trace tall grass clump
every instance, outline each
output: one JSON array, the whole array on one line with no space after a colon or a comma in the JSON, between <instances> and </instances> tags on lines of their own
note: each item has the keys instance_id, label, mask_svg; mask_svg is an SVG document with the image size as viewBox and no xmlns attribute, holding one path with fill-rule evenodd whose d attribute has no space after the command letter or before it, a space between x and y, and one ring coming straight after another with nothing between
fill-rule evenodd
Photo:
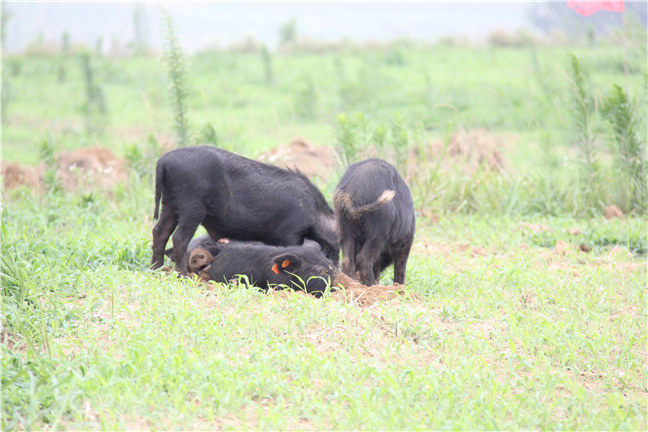
<instances>
[{"instance_id":1,"label":"tall grass clump","mask_svg":"<svg viewBox=\"0 0 648 432\"><path fill-rule=\"evenodd\" d=\"M267 85L272 85L274 78L272 63L272 58L271 54L266 45L261 46L261 55L263 63L265 80Z\"/></svg>"},{"instance_id":2,"label":"tall grass clump","mask_svg":"<svg viewBox=\"0 0 648 432\"><path fill-rule=\"evenodd\" d=\"M39 158L45 168L43 176L43 184L49 193L61 191L60 185L58 181L55 154L55 143L51 137L46 137L41 142L39 146Z\"/></svg>"},{"instance_id":3,"label":"tall grass clump","mask_svg":"<svg viewBox=\"0 0 648 432\"><path fill-rule=\"evenodd\" d=\"M297 23L294 17L288 21L284 23L280 26L278 31L281 45L286 45L291 44L295 42L297 38Z\"/></svg>"},{"instance_id":4,"label":"tall grass clump","mask_svg":"<svg viewBox=\"0 0 648 432\"><path fill-rule=\"evenodd\" d=\"M70 41L69 32L66 31L61 34L61 50L60 55L58 60L57 71L57 78L59 82L66 82L67 73L66 66L68 59L70 51Z\"/></svg>"},{"instance_id":5,"label":"tall grass clump","mask_svg":"<svg viewBox=\"0 0 648 432\"><path fill-rule=\"evenodd\" d=\"M206 122L203 126L197 139L198 143L207 145L211 145L216 147L220 145L220 140L216 130L211 122Z\"/></svg>"},{"instance_id":6,"label":"tall grass clump","mask_svg":"<svg viewBox=\"0 0 648 432\"><path fill-rule=\"evenodd\" d=\"M94 66L88 53L82 53L80 57L86 97L83 107L83 112L87 135L97 134L95 135L102 135L105 131L108 121L108 114L104 91L102 86L97 79L97 74Z\"/></svg>"},{"instance_id":7,"label":"tall grass clump","mask_svg":"<svg viewBox=\"0 0 648 432\"><path fill-rule=\"evenodd\" d=\"M642 213L646 212L648 198L646 180L647 169L646 152L646 143L639 137L639 121L634 103L628 96L625 90L620 85L613 85L603 107L603 112L607 119L611 130L615 159L614 163L616 168L613 174L618 184L617 189L620 195L620 203L626 212L634 210Z\"/></svg>"},{"instance_id":8,"label":"tall grass clump","mask_svg":"<svg viewBox=\"0 0 648 432\"><path fill-rule=\"evenodd\" d=\"M338 115L335 125L335 131L336 149L341 163L344 169L351 164L358 161L361 156L361 140L367 125L367 121L363 114L359 113L350 116L344 113Z\"/></svg>"},{"instance_id":9,"label":"tall grass clump","mask_svg":"<svg viewBox=\"0 0 648 432\"><path fill-rule=\"evenodd\" d=\"M306 79L297 90L293 99L293 105L294 111L301 119L308 120L314 119L316 117L317 107L317 94L312 79L308 76Z\"/></svg>"},{"instance_id":10,"label":"tall grass clump","mask_svg":"<svg viewBox=\"0 0 648 432\"><path fill-rule=\"evenodd\" d=\"M392 121L391 128L391 146L394 152L394 157L397 168L401 173L405 170L409 152L410 145L409 132L405 126L403 118L399 115L395 115Z\"/></svg>"},{"instance_id":11,"label":"tall grass clump","mask_svg":"<svg viewBox=\"0 0 648 432\"><path fill-rule=\"evenodd\" d=\"M579 182L577 204L580 211L593 208L601 196L600 167L596 159L597 153L593 131L593 118L596 110L596 106L593 89L586 70L576 55L571 54L569 65L571 100L571 110L573 122L573 141L578 148Z\"/></svg>"},{"instance_id":12,"label":"tall grass clump","mask_svg":"<svg viewBox=\"0 0 648 432\"><path fill-rule=\"evenodd\" d=\"M162 15L162 21L161 25L164 41L164 58L167 68L168 77L171 85L171 93L174 115L174 126L177 144L182 147L190 145L190 132L188 122L186 118L187 109L187 105L186 101L188 97L186 75L188 67L187 64L187 59L179 43L172 20L168 13L164 12Z\"/></svg>"}]
</instances>

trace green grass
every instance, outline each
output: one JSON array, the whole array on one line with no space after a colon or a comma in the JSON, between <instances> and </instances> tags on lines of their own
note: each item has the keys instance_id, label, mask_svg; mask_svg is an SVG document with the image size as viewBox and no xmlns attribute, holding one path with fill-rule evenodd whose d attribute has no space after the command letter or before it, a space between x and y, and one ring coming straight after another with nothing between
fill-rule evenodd
<instances>
[{"instance_id":1,"label":"green grass","mask_svg":"<svg viewBox=\"0 0 648 432\"><path fill-rule=\"evenodd\" d=\"M339 112L362 111L372 120L389 124L396 113L400 114L410 127L419 124L434 135L441 136L449 122L473 128L483 127L499 133L515 132L520 141L511 149L517 163L539 155L523 150L540 139L540 129L561 145L569 144L570 119L567 69L568 55L572 51L580 57L599 92L606 92L612 83L622 84L639 105L640 130L645 130L646 107L645 50L630 47L631 74L626 77L622 74L623 52L618 47L604 46L589 48L537 48L537 65L530 49L475 48L449 48L440 46L435 48L402 50L403 65L392 64L385 60L385 52L309 54L277 54L273 56L274 80L271 86L266 82L262 56L256 53L204 53L193 56L187 77L189 122L197 128L210 121L225 142L253 155L266 148L278 145L299 134L321 145L333 144L332 125ZM24 163L35 163L38 155L30 149L45 133L60 135L61 146L83 146L91 143L79 136L83 131L82 107L84 100L80 61L74 57L64 60L68 72L66 82L60 83L52 59L18 56L7 61L21 63L20 74L14 77L5 69L11 96L6 111L6 123L3 133L5 158ZM99 143L122 150L125 143L145 139L149 132L168 134L172 131L172 113L165 70L160 60L153 58L104 59L95 59L98 81L103 85L112 128ZM303 101L304 90L312 80L314 94L313 118L302 119L293 103ZM599 120L595 131L605 132L605 125Z\"/></svg>"},{"instance_id":2,"label":"green grass","mask_svg":"<svg viewBox=\"0 0 648 432\"><path fill-rule=\"evenodd\" d=\"M644 219L586 220L540 217L528 221L535 229L520 224L520 220L497 217L453 216L432 224L422 219L409 266L408 289L418 297L378 303L368 308L332 297L317 299L300 295L278 296L240 287L209 289L195 282L148 270L150 229L149 189L118 190L112 199L99 195L89 204L75 194L12 198L3 213L3 310L6 335L2 346L3 428L54 429L186 428L485 429L642 429L646 421L646 256L630 252L627 247L646 239ZM554 240L601 242L590 254L570 250L563 256L553 252ZM615 239L622 248L613 250L600 239ZM573 227L583 230L581 234L568 234Z\"/></svg>"},{"instance_id":3,"label":"green grass","mask_svg":"<svg viewBox=\"0 0 648 432\"><path fill-rule=\"evenodd\" d=\"M241 286L214 288L149 269L153 203L152 174L155 159L172 134L172 110L164 68L157 58L94 59L93 64L106 98L109 122L106 134L90 138L84 130L81 64L77 58L13 57L4 61L21 63L18 76L3 68L11 96L3 117L3 160L36 165L44 136L55 151L102 144L128 159L129 181L108 192L88 190L47 192L11 191L3 196L1 235L2 341L2 429L19 429L427 429L646 429L648 403L646 290L648 237L645 213L605 221L600 211L613 195L605 195L589 209L578 208L572 190L577 154L572 144L567 68L568 52L576 52L600 94L617 82L637 104L641 143L646 144L646 49L629 47L630 75L623 76L624 52L618 47L603 44L593 47L541 47L524 49L392 47L386 50L272 54L273 80L268 84L261 54L200 53L192 57L187 77L189 123L195 136L210 122L221 146L252 158L299 135L320 145L336 146L337 115L361 113L370 130L383 126L418 145L429 140L444 140L452 131L480 129L501 140L507 169L495 172L434 159L419 161L421 171L410 179L418 211L416 239L408 266L407 290L415 294L365 307L331 294L319 299L297 294L268 294ZM601 147L603 175L614 178L607 126L602 116L595 116L592 127ZM332 172L330 178L316 181L329 200L340 172ZM66 82L56 81L61 60L67 69ZM356 144L365 152L368 142L362 132ZM392 282L389 268L381 282Z\"/></svg>"}]
</instances>

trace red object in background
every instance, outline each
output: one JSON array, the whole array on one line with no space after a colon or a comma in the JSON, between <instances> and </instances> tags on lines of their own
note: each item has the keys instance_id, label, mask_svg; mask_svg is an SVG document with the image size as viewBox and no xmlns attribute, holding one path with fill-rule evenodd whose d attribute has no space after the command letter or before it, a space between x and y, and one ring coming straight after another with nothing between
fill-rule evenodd
<instances>
[{"instance_id":1,"label":"red object in background","mask_svg":"<svg viewBox=\"0 0 648 432\"><path fill-rule=\"evenodd\" d=\"M576 12L580 14L585 16L589 16L602 9L613 12L624 12L624 0L618 0L616 1L568 1L567 6L572 9Z\"/></svg>"}]
</instances>

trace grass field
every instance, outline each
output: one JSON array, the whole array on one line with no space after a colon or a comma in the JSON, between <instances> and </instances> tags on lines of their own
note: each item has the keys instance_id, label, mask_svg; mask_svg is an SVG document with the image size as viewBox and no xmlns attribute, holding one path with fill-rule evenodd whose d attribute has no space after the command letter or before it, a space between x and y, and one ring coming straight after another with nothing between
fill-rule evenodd
<instances>
[{"instance_id":1,"label":"grass field","mask_svg":"<svg viewBox=\"0 0 648 432\"><path fill-rule=\"evenodd\" d=\"M628 75L624 74L626 53L620 46L497 48L392 45L378 50L354 50L316 54L299 52L272 54L272 82L267 80L260 53L200 53L192 57L187 77L189 121L197 139L211 123L220 146L254 158L299 136L320 146L339 146L342 112L369 125L352 130L362 153L373 151L371 134L385 126L393 140L405 129L408 150L462 131L478 131L505 159L505 169L489 171L458 160L441 168L433 157L419 162L410 180L417 205L417 233L408 268L406 296L368 304L331 294L319 299L292 292L267 293L243 287L209 286L149 269L153 202L151 177L156 156L172 143L172 112L164 66L158 58L94 58L95 77L105 96L108 126L103 134L85 130L83 74L76 56L16 56L3 60L3 78L9 94L3 117L3 161L45 166L42 192L21 188L4 193L2 213L2 429L80 429L646 429L648 408L647 263L648 236L645 213L623 207L610 188L584 210L568 187L575 188L579 153L574 144L568 64L570 51L576 53L590 75L594 94L601 101L614 83L623 86L636 104L641 145L646 144L646 46L628 48ZM56 178L52 152L95 146L109 147L121 158L128 179L101 189L82 179L70 190ZM608 125L602 115L592 120L603 176L615 172ZM329 200L341 172L339 166L316 181ZM607 219L601 213L611 203L624 209L624 217ZM391 283L390 269L381 282Z\"/></svg>"}]
</instances>

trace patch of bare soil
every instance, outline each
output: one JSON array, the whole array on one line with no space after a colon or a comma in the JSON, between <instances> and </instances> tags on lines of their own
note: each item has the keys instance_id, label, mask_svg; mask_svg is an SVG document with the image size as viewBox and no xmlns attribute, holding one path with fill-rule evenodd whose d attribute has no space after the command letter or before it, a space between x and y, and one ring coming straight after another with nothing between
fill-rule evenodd
<instances>
[{"instance_id":1,"label":"patch of bare soil","mask_svg":"<svg viewBox=\"0 0 648 432\"><path fill-rule=\"evenodd\" d=\"M480 256L485 256L494 254L494 252L486 248L479 246L474 246L469 242L455 242L449 243L433 242L424 238L423 240L417 242L413 245L413 249L418 253L429 255L439 255L448 256L455 253L468 253L471 257Z\"/></svg>"},{"instance_id":2,"label":"patch of bare soil","mask_svg":"<svg viewBox=\"0 0 648 432\"><path fill-rule=\"evenodd\" d=\"M411 157L417 160L424 156L428 159L432 158L437 159L444 156L452 163L461 163L471 170L475 169L482 166L493 171L502 171L505 167L505 159L503 153L507 141L514 141L516 138L512 136L507 137L493 134L483 129L468 131L460 131L451 135L447 145L440 141L436 141L430 142L427 148L423 149L416 147L413 150Z\"/></svg>"},{"instance_id":3,"label":"patch of bare soil","mask_svg":"<svg viewBox=\"0 0 648 432\"><path fill-rule=\"evenodd\" d=\"M558 240L555 245L554 250L554 254L561 256L564 256L571 252L582 252L587 253L591 252L591 247L585 243L574 243Z\"/></svg>"},{"instance_id":4,"label":"patch of bare soil","mask_svg":"<svg viewBox=\"0 0 648 432\"><path fill-rule=\"evenodd\" d=\"M546 232L552 232L553 230L552 228L544 224L534 223L520 222L519 226L524 230L527 230L535 233Z\"/></svg>"},{"instance_id":5,"label":"patch of bare soil","mask_svg":"<svg viewBox=\"0 0 648 432\"><path fill-rule=\"evenodd\" d=\"M622 211L615 205L608 205L604 210L604 217L607 219L618 218L622 218L624 215Z\"/></svg>"},{"instance_id":6,"label":"patch of bare soil","mask_svg":"<svg viewBox=\"0 0 648 432\"><path fill-rule=\"evenodd\" d=\"M398 284L388 285L378 285L366 286L342 273L337 273L332 284L338 290L333 293L334 297L343 299L348 302L353 302L365 307L370 306L379 301L391 300L397 298L405 293L404 286Z\"/></svg>"},{"instance_id":7,"label":"patch of bare soil","mask_svg":"<svg viewBox=\"0 0 648 432\"><path fill-rule=\"evenodd\" d=\"M3 162L1 166L1 172L3 179L3 187L5 190L9 190L24 186L30 189L34 192L40 188L41 175L41 171L35 167L23 165L17 163Z\"/></svg>"},{"instance_id":8,"label":"patch of bare soil","mask_svg":"<svg viewBox=\"0 0 648 432\"><path fill-rule=\"evenodd\" d=\"M110 149L102 147L92 147L90 148L82 148L59 153L56 158L56 162L58 170L57 175L63 188L67 190L75 189L87 186L107 190L111 189L116 185L127 181L127 174L123 160L116 157Z\"/></svg>"},{"instance_id":9,"label":"patch of bare soil","mask_svg":"<svg viewBox=\"0 0 648 432\"><path fill-rule=\"evenodd\" d=\"M573 246L565 241L560 241L560 240L556 242L554 249L554 253L558 255L564 256L569 250L573 248Z\"/></svg>"},{"instance_id":10,"label":"patch of bare soil","mask_svg":"<svg viewBox=\"0 0 648 432\"><path fill-rule=\"evenodd\" d=\"M27 345L20 334L6 330L5 326L1 326L0 331L0 343L6 346L10 351L15 352L19 352L23 354L27 353Z\"/></svg>"},{"instance_id":11,"label":"patch of bare soil","mask_svg":"<svg viewBox=\"0 0 648 432\"><path fill-rule=\"evenodd\" d=\"M56 176L64 190L72 190L82 188L106 190L112 190L116 184L127 182L127 172L124 160L115 156L109 148L97 147L84 148L56 153ZM15 163L8 162L2 163L3 189L9 190L24 186L34 191L41 190L43 175L45 168L42 164L36 167L22 165Z\"/></svg>"},{"instance_id":12,"label":"patch of bare soil","mask_svg":"<svg viewBox=\"0 0 648 432\"><path fill-rule=\"evenodd\" d=\"M287 145L281 145L260 156L259 160L278 166L291 169L296 168L309 178L316 177L323 179L327 179L331 172L335 170L336 164L335 152L332 148L324 146L317 146L310 142L302 138L296 137Z\"/></svg>"}]
</instances>

